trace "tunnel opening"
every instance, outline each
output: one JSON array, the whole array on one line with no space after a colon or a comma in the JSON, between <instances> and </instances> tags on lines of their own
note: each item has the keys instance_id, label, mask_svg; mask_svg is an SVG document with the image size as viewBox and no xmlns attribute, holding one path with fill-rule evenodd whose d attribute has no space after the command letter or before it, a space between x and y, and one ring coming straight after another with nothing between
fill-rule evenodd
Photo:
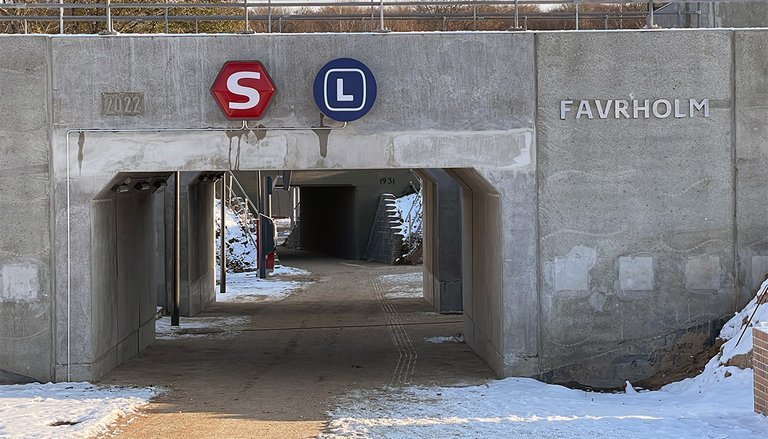
<instances>
[{"instance_id":1,"label":"tunnel opening","mask_svg":"<svg viewBox=\"0 0 768 439\"><path fill-rule=\"evenodd\" d=\"M259 373L274 373L263 365L283 364L283 374L320 367L322 380L338 374L335 380L373 380L380 384L437 383L463 382L501 375L501 287L498 196L476 171L469 169L294 171L284 189L276 171L179 172L179 229L175 230L175 173L119 173L93 201L94 344L101 375L144 351L137 359L111 372L106 379L120 380L148 366L160 373L179 370L168 364L169 355L189 364L223 367L222 360L239 365L238 374L255 365ZM256 218L268 212L278 235L276 271L263 280L249 269L225 275L228 292L221 289L220 248L215 225L224 182L243 193L226 192L225 197L248 198L240 203L263 209ZM416 215L416 204L422 226L419 255L405 264L403 222ZM179 236L178 310L183 325L169 329L164 314L173 313L176 285L173 254L175 233ZM237 297L237 289L250 289L254 282L272 282L292 294L271 296L274 291ZM398 210L398 201L410 196L422 199L416 203L411 199L407 213ZM348 369L367 369L371 375L349 373ZM231 251L231 237L225 237L227 251ZM269 176L274 187L265 189Z\"/></svg>"}]
</instances>

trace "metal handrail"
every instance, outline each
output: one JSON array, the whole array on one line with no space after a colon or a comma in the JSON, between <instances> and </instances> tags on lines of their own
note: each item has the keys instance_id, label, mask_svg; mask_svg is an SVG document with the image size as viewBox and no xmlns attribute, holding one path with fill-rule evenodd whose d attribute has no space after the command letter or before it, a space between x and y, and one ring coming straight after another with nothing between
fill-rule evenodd
<instances>
[{"instance_id":1,"label":"metal handrail","mask_svg":"<svg viewBox=\"0 0 768 439\"><path fill-rule=\"evenodd\" d=\"M578 10L580 5L597 4L627 4L626 0L395 0L361 0L340 2L332 0L318 0L307 2L298 2L294 0L248 0L241 3L227 3L195 2L173 3L165 1L133 3L115 3L110 0L93 3L78 2L6 3L13 0L0 0L0 11L15 12L19 15L0 15L0 22L23 21L25 33L28 21L48 22L59 21L60 33L65 33L64 22L107 22L107 33L112 33L112 21L154 22L163 21L168 32L168 22L218 22L243 21L245 31L250 32L250 24L254 22L266 22L268 31L272 32L272 21L278 19L281 32L283 21L355 21L370 22L370 29L374 30L374 11L378 8L383 24L385 8L398 8L411 6L430 7L464 7L469 9L456 12L424 11L394 12L386 16L386 20L413 20L472 21L474 30L482 20L514 20L514 27L519 28L520 6L575 6L575 13L557 12L524 13L523 19L548 20L575 19L577 30L579 21L586 19L604 19L607 27L608 20L641 19L646 18L651 25L655 5L674 3L701 3L693 0L675 0L671 1L643 0L630 2L637 5L648 5L646 11L625 12L621 11L586 12ZM176 11L184 8L198 10L243 10L242 15L219 14L215 15L169 15L169 11ZM355 12L334 14L320 13L307 13L309 9L330 6L341 8L370 8L370 13ZM58 10L58 15L24 15L28 10ZM72 12L65 15L65 11L80 11L102 9L106 14L90 15L76 15ZM507 12L477 10L478 6L514 8ZM142 15L126 15L121 13L133 9L143 9ZM146 10L158 10L159 15L148 14ZM257 15L251 14L251 10L267 12ZM696 15L698 11L687 11L683 14ZM274 12L281 8L292 13ZM113 11L121 11L120 15L112 15ZM742 0L721 0L727 2L737 2Z\"/></svg>"},{"instance_id":2,"label":"metal handrail","mask_svg":"<svg viewBox=\"0 0 768 439\"><path fill-rule=\"evenodd\" d=\"M228 185L229 194L245 199L247 213L257 216L263 216L254 205L237 179L231 171L227 171L226 177L227 173L231 179L231 182L235 183L243 195L238 195L233 189L232 184ZM245 230L246 234L258 252L258 245L256 240L253 236L253 234L248 226L238 214L237 216L241 227ZM249 211L252 207L253 212ZM226 202L224 199L222 202Z\"/></svg>"},{"instance_id":3,"label":"metal handrail","mask_svg":"<svg viewBox=\"0 0 768 439\"><path fill-rule=\"evenodd\" d=\"M260 214L259 210L253 203L247 193L242 186L239 181L235 176L233 172L227 170L227 173L230 177L233 182L235 183L242 194L247 203L249 207L253 209L254 214L258 215ZM231 184L230 186L230 192L231 190Z\"/></svg>"}]
</instances>

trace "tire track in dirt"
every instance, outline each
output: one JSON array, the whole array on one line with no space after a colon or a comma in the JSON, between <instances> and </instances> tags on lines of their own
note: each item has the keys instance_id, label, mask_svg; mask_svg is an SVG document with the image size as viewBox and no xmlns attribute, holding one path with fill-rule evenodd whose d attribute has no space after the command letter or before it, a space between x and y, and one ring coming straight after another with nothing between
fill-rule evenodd
<instances>
[{"instance_id":1,"label":"tire track in dirt","mask_svg":"<svg viewBox=\"0 0 768 439\"><path fill-rule=\"evenodd\" d=\"M398 359L390 381L390 386L401 386L410 384L415 373L418 356L400 316L396 309L386 297L383 285L379 279L379 274L372 270L371 275L371 282L382 312L384 315L390 337L398 355Z\"/></svg>"}]
</instances>

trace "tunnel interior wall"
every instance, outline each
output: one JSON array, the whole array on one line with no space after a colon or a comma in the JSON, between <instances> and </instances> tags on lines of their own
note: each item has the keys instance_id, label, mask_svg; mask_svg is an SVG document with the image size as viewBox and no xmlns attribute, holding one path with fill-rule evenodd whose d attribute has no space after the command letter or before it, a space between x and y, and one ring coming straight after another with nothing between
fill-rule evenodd
<instances>
[{"instance_id":1,"label":"tunnel interior wall","mask_svg":"<svg viewBox=\"0 0 768 439\"><path fill-rule=\"evenodd\" d=\"M444 169L426 169L417 171L422 180L423 212L423 224L424 298L439 312L447 313L461 312L463 307L462 294L462 258L456 256L462 254L462 212L461 187Z\"/></svg>"},{"instance_id":2,"label":"tunnel interior wall","mask_svg":"<svg viewBox=\"0 0 768 439\"><path fill-rule=\"evenodd\" d=\"M92 268L93 276L91 313L93 345L92 373L100 376L138 353L154 341L155 335L156 296L154 288L156 277L164 276L165 266L163 257L155 252L155 217L158 213L155 209L154 195L146 192L135 192L130 195L116 196L93 201Z\"/></svg>"},{"instance_id":3,"label":"tunnel interior wall","mask_svg":"<svg viewBox=\"0 0 768 439\"><path fill-rule=\"evenodd\" d=\"M359 213L356 208L357 192L354 187L349 186L333 187L335 186L311 187L306 186L301 188L300 242L303 249L334 257L353 259L359 259L364 249L360 248L356 233L358 229Z\"/></svg>"},{"instance_id":4,"label":"tunnel interior wall","mask_svg":"<svg viewBox=\"0 0 768 439\"><path fill-rule=\"evenodd\" d=\"M193 316L205 309L215 301L215 242L213 221L214 215L214 183L199 182L197 173L191 172L182 173L182 228L181 233L182 239L180 248L181 260L181 292L180 311L182 316ZM172 235L167 238L172 241Z\"/></svg>"}]
</instances>

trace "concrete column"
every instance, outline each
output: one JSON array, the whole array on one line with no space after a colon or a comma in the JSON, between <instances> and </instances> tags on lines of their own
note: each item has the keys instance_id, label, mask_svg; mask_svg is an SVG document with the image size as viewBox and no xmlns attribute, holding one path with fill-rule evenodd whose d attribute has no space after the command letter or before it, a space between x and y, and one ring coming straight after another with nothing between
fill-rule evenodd
<instances>
[{"instance_id":1,"label":"concrete column","mask_svg":"<svg viewBox=\"0 0 768 439\"><path fill-rule=\"evenodd\" d=\"M423 183L422 193L424 201L423 215L424 227L424 265L425 269L424 288L424 298L435 307L436 311L446 313L462 311L462 292L461 259L455 256L462 254L461 194L459 185L442 169L428 169L417 171Z\"/></svg>"}]
</instances>

